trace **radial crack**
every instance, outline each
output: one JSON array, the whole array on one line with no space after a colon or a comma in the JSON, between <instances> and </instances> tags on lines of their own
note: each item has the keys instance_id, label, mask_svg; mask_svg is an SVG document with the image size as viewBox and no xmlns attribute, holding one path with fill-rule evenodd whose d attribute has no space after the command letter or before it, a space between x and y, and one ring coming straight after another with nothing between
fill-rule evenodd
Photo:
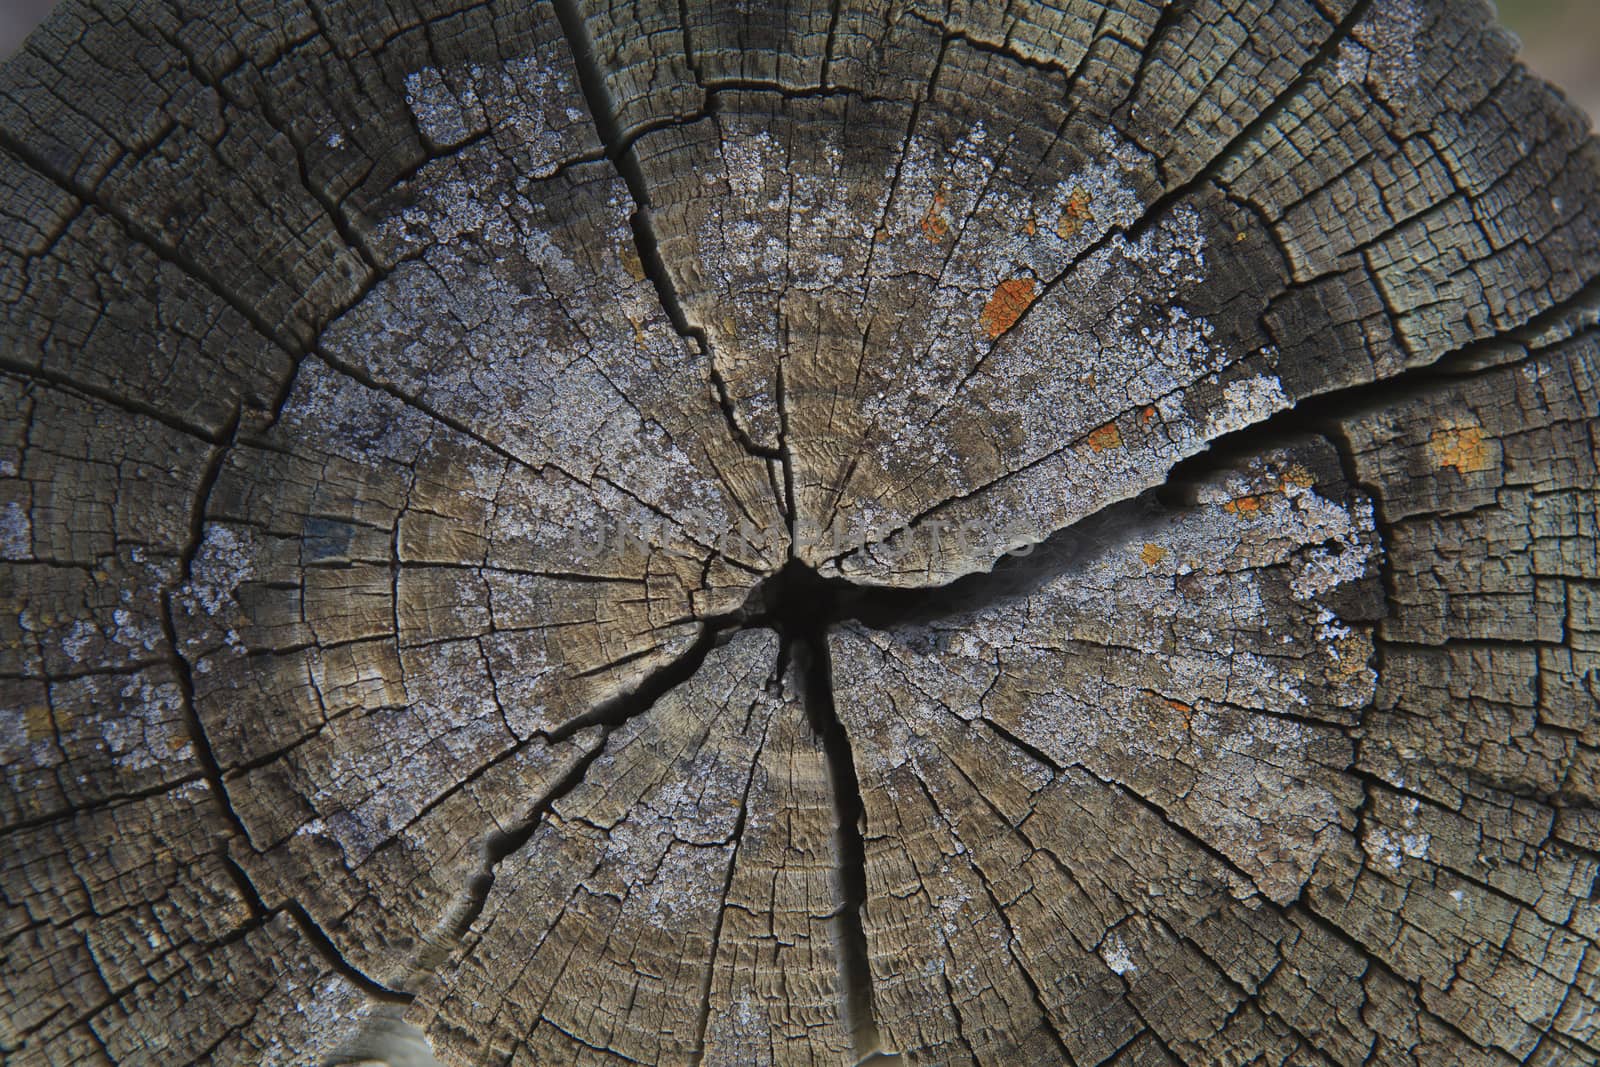
<instances>
[{"instance_id":1,"label":"radial crack","mask_svg":"<svg viewBox=\"0 0 1600 1067\"><path fill-rule=\"evenodd\" d=\"M203 539L207 505L232 444L215 447L201 478L190 517L189 537L181 555L175 581L160 592L160 621L181 695L181 705L187 731L207 785L235 839L246 848L253 848L252 840L241 816L232 804L222 770L198 711L192 666L181 650L173 609L173 599L181 583L188 581ZM307 941L330 968L377 1001L407 1002L409 995L390 989L352 965L306 908L292 899L283 905ZM269 912L248 872L229 853L225 843L220 854L241 897L252 912L259 915ZM237 410L221 436L230 443L238 437L242 414Z\"/></svg>"},{"instance_id":2,"label":"radial crack","mask_svg":"<svg viewBox=\"0 0 1600 1067\"><path fill-rule=\"evenodd\" d=\"M1342 45L1351 38L1356 27L1367 17L1377 0L1357 0L1343 18L1334 24L1328 36L1300 68L1297 74L1251 121L1246 124L1193 176L1176 184L1152 203L1140 219L1127 229L1129 238L1136 240L1154 224L1174 202L1213 178L1231 161L1242 147L1258 139L1259 135L1289 107L1294 99L1337 55Z\"/></svg>"},{"instance_id":3,"label":"radial crack","mask_svg":"<svg viewBox=\"0 0 1600 1067\"><path fill-rule=\"evenodd\" d=\"M406 985L412 989L437 970L465 936L484 909L501 863L528 845L556 803L573 792L585 779L590 768L606 751L611 737L621 725L647 712L669 692L693 678L710 653L744 617L742 612L707 620L699 637L684 653L644 679L637 687L602 703L541 737L550 746L572 739L586 729L597 728L600 732L594 746L577 759L565 775L552 784L518 822L485 836L481 848L483 858L476 872L468 878L465 894L439 924L412 961Z\"/></svg>"},{"instance_id":4,"label":"radial crack","mask_svg":"<svg viewBox=\"0 0 1600 1067\"><path fill-rule=\"evenodd\" d=\"M792 665L809 725L823 745L835 817L834 846L836 889L841 903L833 922L839 966L842 1023L850 1036L855 1056L865 1061L883 1052L876 1016L868 944L861 914L868 896L862 823L865 810L849 737L838 715L834 703L832 674L825 620L816 617L791 628L784 635L783 658Z\"/></svg>"},{"instance_id":5,"label":"radial crack","mask_svg":"<svg viewBox=\"0 0 1600 1067\"><path fill-rule=\"evenodd\" d=\"M630 218L631 233L641 269L657 291L658 301L674 330L705 356L721 412L732 436L749 455L764 459L775 459L789 466L783 450L761 445L740 425L727 384L718 367L715 353L705 330L690 322L671 274L663 260L651 213L651 198L634 146L637 136L626 136L620 126L614 101L606 84L604 71L596 59L594 42L575 0L556 0L554 7L577 71L580 89L605 150L605 154L624 183L636 207ZM787 515L792 509L789 501L779 501Z\"/></svg>"},{"instance_id":6,"label":"radial crack","mask_svg":"<svg viewBox=\"0 0 1600 1067\"><path fill-rule=\"evenodd\" d=\"M1160 498L1171 499L1176 489L1204 474L1226 468L1231 459L1257 452L1269 444L1312 433L1336 437L1340 420L1392 401L1421 386L1467 377L1520 361L1543 350L1535 342L1541 332L1568 322L1567 338L1597 329L1584 317L1600 299L1600 278L1595 278L1570 297L1507 332L1461 346L1434 359L1385 378L1378 378L1302 397L1271 416L1211 440L1198 451L1172 465L1163 479L1137 494L1106 502L1100 508L1051 533L1041 544L1009 549L990 566L996 569L1009 557L1029 554L1070 531L1079 531L1101 514L1139 501ZM1071 445L1071 441L969 491L933 504L868 544L841 552L823 562L836 566L846 560L860 558L923 525L942 512L1056 458ZM1523 356L1506 358L1504 354L1508 344L1522 347ZM986 573L975 572L951 584L957 584Z\"/></svg>"}]
</instances>

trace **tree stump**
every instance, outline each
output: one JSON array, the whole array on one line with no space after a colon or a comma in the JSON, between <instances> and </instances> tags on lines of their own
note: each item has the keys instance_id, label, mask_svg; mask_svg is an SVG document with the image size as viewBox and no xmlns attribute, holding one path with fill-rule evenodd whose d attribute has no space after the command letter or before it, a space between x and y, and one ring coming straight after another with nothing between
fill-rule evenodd
<instances>
[{"instance_id":1,"label":"tree stump","mask_svg":"<svg viewBox=\"0 0 1600 1067\"><path fill-rule=\"evenodd\" d=\"M0 1046L8 1063L905 1064L1576 1064L1600 1057L1600 558L1596 503L1600 334L1600 153L1578 111L1526 72L1480 0L800 0L794 1L68 0L0 72L4 433L0 449L4 967Z\"/></svg>"}]
</instances>

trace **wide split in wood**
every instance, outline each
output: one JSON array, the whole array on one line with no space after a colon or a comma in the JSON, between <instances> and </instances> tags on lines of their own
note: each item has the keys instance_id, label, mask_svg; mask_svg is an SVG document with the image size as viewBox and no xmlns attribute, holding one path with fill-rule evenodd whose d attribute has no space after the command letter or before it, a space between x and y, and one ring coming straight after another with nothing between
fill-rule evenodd
<instances>
[{"instance_id":1,"label":"wide split in wood","mask_svg":"<svg viewBox=\"0 0 1600 1067\"><path fill-rule=\"evenodd\" d=\"M212 3L66 0L0 73L0 621L1 1057L8 1063L769 1064L1574 1064L1600 1060L1600 469L1600 149L1582 115L1523 69L1481 0L909 0Z\"/></svg>"}]
</instances>

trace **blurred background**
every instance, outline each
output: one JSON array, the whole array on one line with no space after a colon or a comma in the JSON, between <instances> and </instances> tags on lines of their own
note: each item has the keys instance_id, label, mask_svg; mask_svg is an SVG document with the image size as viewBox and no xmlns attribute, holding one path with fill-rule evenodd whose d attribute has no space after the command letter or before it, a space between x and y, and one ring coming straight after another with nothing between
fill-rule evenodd
<instances>
[{"instance_id":1,"label":"blurred background","mask_svg":"<svg viewBox=\"0 0 1600 1067\"><path fill-rule=\"evenodd\" d=\"M54 0L0 0L0 56L9 56L20 44L31 28L40 21L54 5Z\"/></svg>"},{"instance_id":2,"label":"blurred background","mask_svg":"<svg viewBox=\"0 0 1600 1067\"><path fill-rule=\"evenodd\" d=\"M1499 0L1498 7L1502 23L1518 35L1523 43L1522 59L1539 74L1559 86L1573 99L1587 110L1592 119L1600 115L1600 0Z\"/></svg>"},{"instance_id":3,"label":"blurred background","mask_svg":"<svg viewBox=\"0 0 1600 1067\"><path fill-rule=\"evenodd\" d=\"M1523 59L1539 74L1560 86L1593 117L1600 114L1600 0L1498 0L1501 21L1523 40ZM29 31L53 7L53 0L0 0L0 56L10 55Z\"/></svg>"}]
</instances>

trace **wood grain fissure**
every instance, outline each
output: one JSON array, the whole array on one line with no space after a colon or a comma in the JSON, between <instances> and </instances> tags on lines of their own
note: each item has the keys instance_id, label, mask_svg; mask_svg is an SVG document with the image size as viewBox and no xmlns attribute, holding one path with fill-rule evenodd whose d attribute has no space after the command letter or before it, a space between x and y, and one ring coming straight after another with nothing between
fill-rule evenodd
<instances>
[{"instance_id":1,"label":"wood grain fissure","mask_svg":"<svg viewBox=\"0 0 1600 1067\"><path fill-rule=\"evenodd\" d=\"M578 0L555 0L554 6L570 49L586 103L605 148L605 155L623 179L635 207L629 219L634 247L647 277L655 289L662 308L678 334L696 346L708 359L708 370L730 432L745 450L754 456L787 462L780 448L767 448L757 445L738 421L707 332L693 325L688 318L662 259L651 219L651 202L646 180L633 153L632 142L650 130L641 130L626 139L618 122L616 112L605 84L605 71L595 62L595 45L588 33ZM685 19L685 48L693 68L687 25ZM782 506L791 508L786 497Z\"/></svg>"},{"instance_id":2,"label":"wood grain fissure","mask_svg":"<svg viewBox=\"0 0 1600 1067\"><path fill-rule=\"evenodd\" d=\"M1582 116L1522 68L1482 0L802 0L780 4L660 0L230 2L65 0L0 76L0 771L0 1054L8 1063L777 1066L1256 1063L1559 1067L1600 1057L1600 188L1600 146Z\"/></svg>"}]
</instances>

